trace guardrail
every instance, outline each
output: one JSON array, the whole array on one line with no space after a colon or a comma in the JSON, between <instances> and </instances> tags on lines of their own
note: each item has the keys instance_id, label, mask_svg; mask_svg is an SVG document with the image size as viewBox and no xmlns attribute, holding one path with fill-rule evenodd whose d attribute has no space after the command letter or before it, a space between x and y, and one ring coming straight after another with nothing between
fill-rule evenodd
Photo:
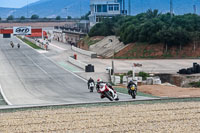
<instances>
[{"instance_id":1,"label":"guardrail","mask_svg":"<svg viewBox=\"0 0 200 133\"><path fill-rule=\"evenodd\" d=\"M80 53L91 57L92 58L96 58L97 57L97 53L85 50L78 48L74 46L72 46L72 50L73 50Z\"/></svg>"}]
</instances>

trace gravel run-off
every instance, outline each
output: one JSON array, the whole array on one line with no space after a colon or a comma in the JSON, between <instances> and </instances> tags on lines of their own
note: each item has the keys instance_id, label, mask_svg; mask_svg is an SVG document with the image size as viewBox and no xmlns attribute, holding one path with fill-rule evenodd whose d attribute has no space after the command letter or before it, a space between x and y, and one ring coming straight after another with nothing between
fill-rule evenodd
<instances>
[{"instance_id":1,"label":"gravel run-off","mask_svg":"<svg viewBox=\"0 0 200 133\"><path fill-rule=\"evenodd\" d=\"M83 132L89 132L93 133L100 132L146 132L144 133L153 132L193 132L200 132L200 102L179 102L175 103L170 103L148 104L131 105L131 104L116 106L109 106L87 107L70 108L50 109L43 109L22 111L10 112L0 112L0 132L21 132L19 133L26 132L74 132L78 133Z\"/></svg>"}]
</instances>

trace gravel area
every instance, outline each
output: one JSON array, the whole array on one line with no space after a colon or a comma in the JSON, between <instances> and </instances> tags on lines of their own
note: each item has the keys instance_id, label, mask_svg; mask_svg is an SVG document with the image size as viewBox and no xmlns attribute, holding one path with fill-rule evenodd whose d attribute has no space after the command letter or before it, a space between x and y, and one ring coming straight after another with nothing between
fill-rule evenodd
<instances>
[{"instance_id":1,"label":"gravel area","mask_svg":"<svg viewBox=\"0 0 200 133\"><path fill-rule=\"evenodd\" d=\"M99 132L146 132L144 133L153 132L194 132L200 132L200 125L199 121L200 117L200 102L180 102L178 103L141 104L137 105L130 105L112 106L108 107L104 106L94 107L85 107L73 108L36 110L32 111L20 111L12 113L0 113L0 132L64 132L92 132L90 133Z\"/></svg>"},{"instance_id":2,"label":"gravel area","mask_svg":"<svg viewBox=\"0 0 200 133\"><path fill-rule=\"evenodd\" d=\"M139 91L144 93L154 95L152 96L167 97L173 97L177 98L182 97L200 97L200 88L183 88L175 86L161 85L141 85L143 86L139 86L138 89Z\"/></svg>"}]
</instances>

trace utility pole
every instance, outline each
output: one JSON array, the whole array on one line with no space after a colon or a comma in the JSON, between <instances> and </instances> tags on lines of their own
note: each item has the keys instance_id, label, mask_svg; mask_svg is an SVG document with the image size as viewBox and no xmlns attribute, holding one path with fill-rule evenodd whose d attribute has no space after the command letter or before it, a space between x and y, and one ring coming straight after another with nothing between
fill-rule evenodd
<instances>
[{"instance_id":1,"label":"utility pole","mask_svg":"<svg viewBox=\"0 0 200 133\"><path fill-rule=\"evenodd\" d=\"M196 13L196 5L193 5L194 13L195 15Z\"/></svg>"},{"instance_id":2,"label":"utility pole","mask_svg":"<svg viewBox=\"0 0 200 133\"><path fill-rule=\"evenodd\" d=\"M63 8L66 10L66 21L68 17L67 14L67 7Z\"/></svg>"},{"instance_id":3,"label":"utility pole","mask_svg":"<svg viewBox=\"0 0 200 133\"><path fill-rule=\"evenodd\" d=\"M173 15L173 0L170 0L170 12L172 18Z\"/></svg>"},{"instance_id":4,"label":"utility pole","mask_svg":"<svg viewBox=\"0 0 200 133\"><path fill-rule=\"evenodd\" d=\"M80 17L81 19L82 9L82 0L80 0Z\"/></svg>"},{"instance_id":5,"label":"utility pole","mask_svg":"<svg viewBox=\"0 0 200 133\"><path fill-rule=\"evenodd\" d=\"M129 15L131 15L131 0L128 1L129 11Z\"/></svg>"},{"instance_id":6,"label":"utility pole","mask_svg":"<svg viewBox=\"0 0 200 133\"><path fill-rule=\"evenodd\" d=\"M28 17L28 0L27 1L27 19Z\"/></svg>"},{"instance_id":7,"label":"utility pole","mask_svg":"<svg viewBox=\"0 0 200 133\"><path fill-rule=\"evenodd\" d=\"M125 0L123 0L123 14L125 14Z\"/></svg>"}]
</instances>

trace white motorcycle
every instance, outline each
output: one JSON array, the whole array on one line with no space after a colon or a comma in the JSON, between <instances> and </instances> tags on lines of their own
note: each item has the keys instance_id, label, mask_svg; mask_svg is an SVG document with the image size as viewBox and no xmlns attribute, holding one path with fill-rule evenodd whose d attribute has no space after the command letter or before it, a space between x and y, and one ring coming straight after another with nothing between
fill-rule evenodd
<instances>
[{"instance_id":1,"label":"white motorcycle","mask_svg":"<svg viewBox=\"0 0 200 133\"><path fill-rule=\"evenodd\" d=\"M102 83L99 85L100 87L98 92L102 94L100 95L104 95L102 96L106 97L111 101L115 100L115 101L119 100L118 96L115 90L108 87L106 83Z\"/></svg>"},{"instance_id":2,"label":"white motorcycle","mask_svg":"<svg viewBox=\"0 0 200 133\"><path fill-rule=\"evenodd\" d=\"M93 92L95 86L94 82L90 82L89 85L90 92Z\"/></svg>"}]
</instances>

